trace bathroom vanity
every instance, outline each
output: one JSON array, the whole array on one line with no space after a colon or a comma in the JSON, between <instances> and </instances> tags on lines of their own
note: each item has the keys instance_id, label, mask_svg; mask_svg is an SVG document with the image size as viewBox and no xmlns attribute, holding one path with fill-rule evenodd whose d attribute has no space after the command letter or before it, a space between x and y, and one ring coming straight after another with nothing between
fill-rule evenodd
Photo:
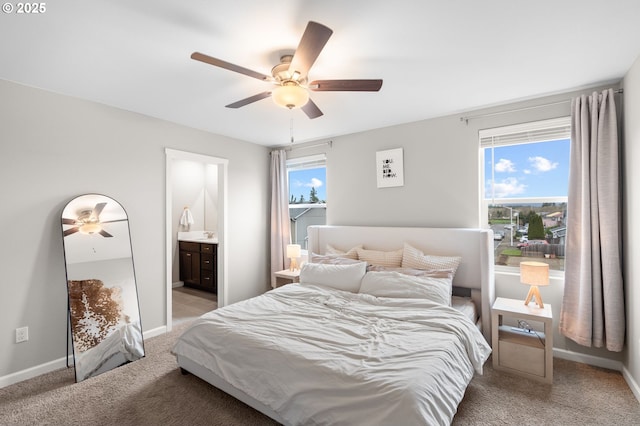
<instances>
[{"instance_id":1,"label":"bathroom vanity","mask_svg":"<svg viewBox=\"0 0 640 426\"><path fill-rule=\"evenodd\" d=\"M217 238L190 238L180 238L178 242L179 246L179 258L180 280L187 286L214 293L217 293Z\"/></svg>"}]
</instances>

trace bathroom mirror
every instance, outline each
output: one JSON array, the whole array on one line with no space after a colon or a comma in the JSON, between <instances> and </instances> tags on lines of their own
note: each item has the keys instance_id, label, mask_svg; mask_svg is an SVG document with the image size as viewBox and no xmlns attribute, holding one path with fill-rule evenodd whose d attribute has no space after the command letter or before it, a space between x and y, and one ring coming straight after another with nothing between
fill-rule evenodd
<instances>
[{"instance_id":1,"label":"bathroom mirror","mask_svg":"<svg viewBox=\"0 0 640 426\"><path fill-rule=\"evenodd\" d=\"M97 194L86 194L72 199L63 210L61 219L68 294L68 317L70 323L76 383L127 363L144 357L144 346L130 236L128 217L123 207L112 198Z\"/></svg>"}]
</instances>

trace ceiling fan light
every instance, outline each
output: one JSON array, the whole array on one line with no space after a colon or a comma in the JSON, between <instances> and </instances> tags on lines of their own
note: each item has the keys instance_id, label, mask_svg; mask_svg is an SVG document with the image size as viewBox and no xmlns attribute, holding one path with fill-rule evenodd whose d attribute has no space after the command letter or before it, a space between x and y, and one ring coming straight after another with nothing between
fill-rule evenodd
<instances>
[{"instance_id":1,"label":"ceiling fan light","mask_svg":"<svg viewBox=\"0 0 640 426\"><path fill-rule=\"evenodd\" d=\"M100 232L102 229L101 225L98 223L85 223L79 227L79 231L84 234L88 235Z\"/></svg>"},{"instance_id":2,"label":"ceiling fan light","mask_svg":"<svg viewBox=\"0 0 640 426\"><path fill-rule=\"evenodd\" d=\"M289 83L284 83L280 86L276 87L272 92L272 98L275 104L288 109L299 108L305 105L309 99L309 95L308 91L294 82Z\"/></svg>"}]
</instances>

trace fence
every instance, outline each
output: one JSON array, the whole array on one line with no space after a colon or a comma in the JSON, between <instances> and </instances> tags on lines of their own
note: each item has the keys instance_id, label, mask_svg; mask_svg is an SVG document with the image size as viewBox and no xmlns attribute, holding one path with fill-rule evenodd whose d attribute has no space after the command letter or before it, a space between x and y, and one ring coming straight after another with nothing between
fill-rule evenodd
<instances>
[{"instance_id":1,"label":"fence","mask_svg":"<svg viewBox=\"0 0 640 426\"><path fill-rule=\"evenodd\" d=\"M564 258L565 254L565 246L561 244L530 244L529 246L521 248L522 256L529 257L546 257L547 254L550 257L559 257Z\"/></svg>"}]
</instances>

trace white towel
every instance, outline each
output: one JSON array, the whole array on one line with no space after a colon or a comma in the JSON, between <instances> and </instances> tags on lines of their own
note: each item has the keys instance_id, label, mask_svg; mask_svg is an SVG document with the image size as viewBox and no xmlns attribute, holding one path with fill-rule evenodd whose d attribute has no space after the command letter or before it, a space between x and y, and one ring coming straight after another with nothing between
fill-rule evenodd
<instances>
[{"instance_id":1,"label":"white towel","mask_svg":"<svg viewBox=\"0 0 640 426\"><path fill-rule=\"evenodd\" d=\"M194 220L192 214L188 208L185 208L180 219L180 225L184 226L188 226L194 223Z\"/></svg>"}]
</instances>

